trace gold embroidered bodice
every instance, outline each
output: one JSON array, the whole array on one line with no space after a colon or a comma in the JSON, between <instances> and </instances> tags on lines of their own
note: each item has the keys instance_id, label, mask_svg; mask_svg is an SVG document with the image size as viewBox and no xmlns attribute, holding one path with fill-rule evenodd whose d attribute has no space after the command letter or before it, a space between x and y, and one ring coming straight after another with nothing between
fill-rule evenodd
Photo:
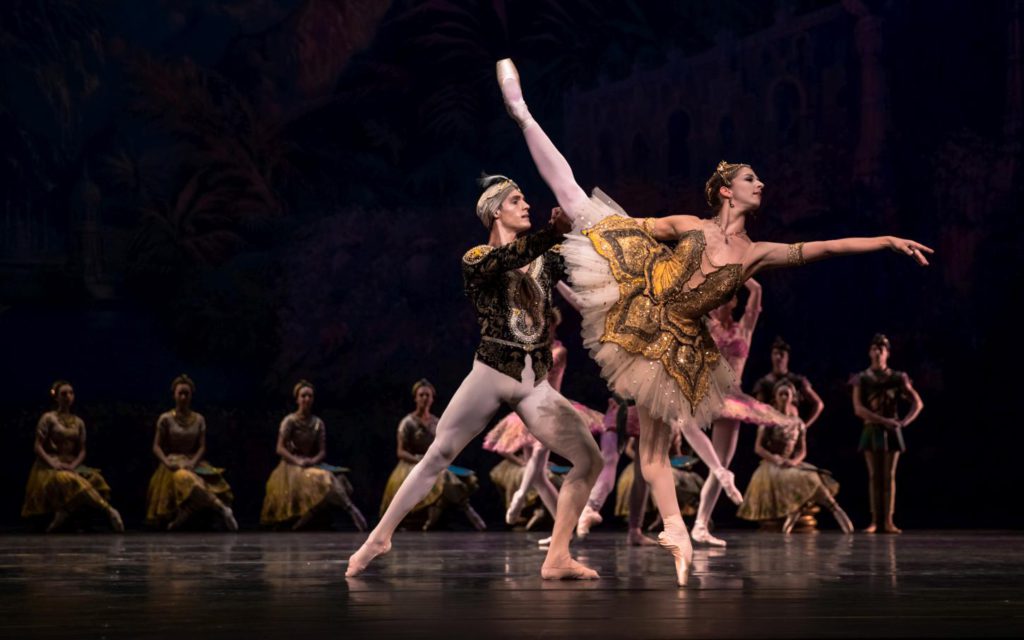
<instances>
[{"instance_id":1,"label":"gold embroidered bodice","mask_svg":"<svg viewBox=\"0 0 1024 640\"><path fill-rule=\"evenodd\" d=\"M304 419L296 412L285 417L280 426L280 430L285 433L284 446L291 453L295 455L311 457L320 453L320 438L325 429L325 425L321 419L315 416Z\"/></svg>"},{"instance_id":2,"label":"gold embroidered bodice","mask_svg":"<svg viewBox=\"0 0 1024 640\"><path fill-rule=\"evenodd\" d=\"M619 298L608 312L601 341L614 343L630 352L661 363L678 385L694 411L707 394L711 373L722 357L702 318L735 294L742 282L742 264L712 265L706 254L706 241L703 231L698 229L683 234L673 249L656 241L635 219L621 216L608 216L583 233L591 240L597 253L606 259L619 288Z\"/></svg>"},{"instance_id":3,"label":"gold embroidered bodice","mask_svg":"<svg viewBox=\"0 0 1024 640\"><path fill-rule=\"evenodd\" d=\"M166 455L179 454L190 455L195 453L199 446L200 436L205 433L206 427L205 420L202 415L193 411L185 418L177 415L175 411L171 410L162 414L158 420L157 426L158 430L162 431L161 446Z\"/></svg>"},{"instance_id":4,"label":"gold embroidered bodice","mask_svg":"<svg viewBox=\"0 0 1024 640\"><path fill-rule=\"evenodd\" d=\"M84 423L80 418L71 414L60 414L56 411L51 411L44 414L40 419L37 426L37 434L41 439L44 451L64 462L72 461L78 454L82 445L82 434L84 430Z\"/></svg>"}]
</instances>

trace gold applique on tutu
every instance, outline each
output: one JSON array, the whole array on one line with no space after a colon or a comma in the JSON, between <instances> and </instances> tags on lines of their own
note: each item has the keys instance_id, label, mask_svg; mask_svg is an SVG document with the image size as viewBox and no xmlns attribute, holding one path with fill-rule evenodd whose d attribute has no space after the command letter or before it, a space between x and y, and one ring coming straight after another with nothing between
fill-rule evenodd
<instances>
[{"instance_id":1,"label":"gold applique on tutu","mask_svg":"<svg viewBox=\"0 0 1024 640\"><path fill-rule=\"evenodd\" d=\"M705 247L703 231L695 230L681 236L674 251L658 242L634 219L618 216L609 216L583 232L599 255L606 259L619 289L619 298L608 311L600 342L613 342L629 352L660 363L677 383L690 405L693 413L707 394L713 371L721 356L702 318L734 293L741 281L742 264L729 264L707 274L699 284L691 286L692 279L703 274L700 270Z\"/></svg>"}]
</instances>

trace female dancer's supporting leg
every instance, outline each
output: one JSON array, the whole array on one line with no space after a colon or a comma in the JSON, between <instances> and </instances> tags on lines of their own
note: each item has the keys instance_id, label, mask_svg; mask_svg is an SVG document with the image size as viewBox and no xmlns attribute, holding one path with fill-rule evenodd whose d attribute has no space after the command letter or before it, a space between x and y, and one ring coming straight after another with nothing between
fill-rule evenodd
<instances>
[{"instance_id":1,"label":"female dancer's supporting leg","mask_svg":"<svg viewBox=\"0 0 1024 640\"><path fill-rule=\"evenodd\" d=\"M644 534L642 530L643 522L649 495L649 487L643 476L643 464L639 452L633 461L634 469L634 481L630 490L629 501L629 509L627 543L632 546L640 546L657 545L658 543Z\"/></svg>"},{"instance_id":2,"label":"female dancer's supporting leg","mask_svg":"<svg viewBox=\"0 0 1024 640\"><path fill-rule=\"evenodd\" d=\"M724 547L727 543L723 540L710 534L707 526L721 492L722 486L714 474L710 474L701 490L700 502L691 535L694 541ZM720 419L713 422L712 433L712 444L723 466L728 467L734 455L738 439L740 424L738 420Z\"/></svg>"},{"instance_id":3,"label":"female dancer's supporting leg","mask_svg":"<svg viewBox=\"0 0 1024 640\"><path fill-rule=\"evenodd\" d=\"M658 537L658 544L670 552L674 557L677 581L680 586L685 584L692 559L692 547L688 533L680 513L669 456L669 451L672 438L672 430L666 423L654 419L645 407L638 407L640 418L639 456L643 478L650 487L651 494L664 524L664 530Z\"/></svg>"}]
</instances>

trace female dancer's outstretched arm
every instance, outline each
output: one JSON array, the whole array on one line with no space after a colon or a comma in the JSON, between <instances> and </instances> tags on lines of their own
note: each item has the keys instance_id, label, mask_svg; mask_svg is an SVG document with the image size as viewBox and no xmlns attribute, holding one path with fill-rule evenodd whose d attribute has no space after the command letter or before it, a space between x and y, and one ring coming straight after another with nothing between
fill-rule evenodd
<instances>
[{"instance_id":1,"label":"female dancer's outstretched arm","mask_svg":"<svg viewBox=\"0 0 1024 640\"><path fill-rule=\"evenodd\" d=\"M498 80L504 101L509 114L522 128L530 153L541 176L554 194L559 204L563 208L570 219L574 219L580 208L588 199L584 191L576 182L571 168L566 160L530 114L523 97L517 70L510 59L503 59L498 62L496 66Z\"/></svg>"},{"instance_id":2,"label":"female dancer's outstretched arm","mask_svg":"<svg viewBox=\"0 0 1024 640\"><path fill-rule=\"evenodd\" d=\"M881 236L870 238L846 238L834 240L789 244L766 242L756 242L751 245L744 260L745 266L744 278L748 278L765 269L800 265L810 262L838 256L866 253L886 249L907 255L923 266L929 265L924 253L934 253L934 250L916 241L890 236Z\"/></svg>"}]
</instances>

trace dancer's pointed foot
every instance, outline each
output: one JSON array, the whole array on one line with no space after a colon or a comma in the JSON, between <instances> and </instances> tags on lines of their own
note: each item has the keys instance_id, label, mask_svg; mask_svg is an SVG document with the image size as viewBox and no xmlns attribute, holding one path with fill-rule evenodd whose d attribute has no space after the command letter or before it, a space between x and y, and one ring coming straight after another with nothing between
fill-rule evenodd
<instances>
[{"instance_id":1,"label":"dancer's pointed foot","mask_svg":"<svg viewBox=\"0 0 1024 640\"><path fill-rule=\"evenodd\" d=\"M574 560L571 557L566 560L552 561L547 561L542 565L541 574L542 578L546 580L593 580L599 578L599 574L594 570Z\"/></svg>"},{"instance_id":2,"label":"dancer's pointed foot","mask_svg":"<svg viewBox=\"0 0 1024 640\"><path fill-rule=\"evenodd\" d=\"M791 533L796 523L802 515L801 511L798 508L797 510L789 514L786 518L783 524L782 529L782 533L787 534Z\"/></svg>"},{"instance_id":3,"label":"dancer's pointed foot","mask_svg":"<svg viewBox=\"0 0 1024 640\"><path fill-rule=\"evenodd\" d=\"M422 531L426 532L433 528L439 520L443 510L439 505L435 504L428 507L427 517L422 527Z\"/></svg>"},{"instance_id":4,"label":"dancer's pointed foot","mask_svg":"<svg viewBox=\"0 0 1024 640\"><path fill-rule=\"evenodd\" d=\"M464 512L467 518L475 529L478 531L484 531L487 529L487 525L479 514L468 504L464 508Z\"/></svg>"},{"instance_id":5,"label":"dancer's pointed foot","mask_svg":"<svg viewBox=\"0 0 1024 640\"><path fill-rule=\"evenodd\" d=\"M348 512L353 523L357 530L361 532L366 531L368 527L367 521L359 509L354 505L350 505Z\"/></svg>"},{"instance_id":6,"label":"dancer's pointed foot","mask_svg":"<svg viewBox=\"0 0 1024 640\"><path fill-rule=\"evenodd\" d=\"M60 529L71 515L67 510L59 510L55 512L54 516L46 529L46 533L51 533Z\"/></svg>"},{"instance_id":7,"label":"dancer's pointed foot","mask_svg":"<svg viewBox=\"0 0 1024 640\"><path fill-rule=\"evenodd\" d=\"M536 524L542 520L546 512L544 508L538 508L534 510L532 515L525 525L525 529L528 531L532 529Z\"/></svg>"},{"instance_id":8,"label":"dancer's pointed foot","mask_svg":"<svg viewBox=\"0 0 1024 640\"><path fill-rule=\"evenodd\" d=\"M358 550L349 557L348 564L345 574L346 577L353 577L361 574L374 559L389 552L391 548L391 544L390 540L383 542L373 542L368 539Z\"/></svg>"},{"instance_id":9,"label":"dancer's pointed foot","mask_svg":"<svg viewBox=\"0 0 1024 640\"><path fill-rule=\"evenodd\" d=\"M577 522L576 533L577 537L584 538L589 534L592 527L602 523L603 519L599 512L595 510L588 504L584 508Z\"/></svg>"},{"instance_id":10,"label":"dancer's pointed foot","mask_svg":"<svg viewBox=\"0 0 1024 640\"><path fill-rule=\"evenodd\" d=\"M726 547L728 542L716 537L709 532L706 523L696 520L690 533L693 542L719 547Z\"/></svg>"},{"instance_id":11,"label":"dancer's pointed foot","mask_svg":"<svg viewBox=\"0 0 1024 640\"><path fill-rule=\"evenodd\" d=\"M508 525L514 525L520 518L520 514L526 502L526 492L521 489L514 491L505 515L505 520Z\"/></svg>"},{"instance_id":12,"label":"dancer's pointed foot","mask_svg":"<svg viewBox=\"0 0 1024 640\"><path fill-rule=\"evenodd\" d=\"M547 536L549 537L539 539L537 542L538 546L546 548L549 547L553 536Z\"/></svg>"},{"instance_id":13,"label":"dancer's pointed foot","mask_svg":"<svg viewBox=\"0 0 1024 640\"><path fill-rule=\"evenodd\" d=\"M640 528L636 528L628 530L627 539L627 544L631 546L657 546L658 542L651 538L643 534Z\"/></svg>"},{"instance_id":14,"label":"dancer's pointed foot","mask_svg":"<svg viewBox=\"0 0 1024 640\"><path fill-rule=\"evenodd\" d=\"M666 529L658 535L658 544L672 554L674 560L677 582L678 586L685 586L688 578L689 569L693 559L693 552L689 537L685 531L677 532Z\"/></svg>"},{"instance_id":15,"label":"dancer's pointed foot","mask_svg":"<svg viewBox=\"0 0 1024 640\"><path fill-rule=\"evenodd\" d=\"M108 517L111 527L114 532L120 533L124 533L124 526L123 521L118 511L112 507L110 507L107 512Z\"/></svg>"},{"instance_id":16,"label":"dancer's pointed foot","mask_svg":"<svg viewBox=\"0 0 1024 640\"><path fill-rule=\"evenodd\" d=\"M222 514L223 522L228 531L237 532L239 528L236 520L230 507L225 506L222 510Z\"/></svg>"},{"instance_id":17,"label":"dancer's pointed foot","mask_svg":"<svg viewBox=\"0 0 1024 640\"><path fill-rule=\"evenodd\" d=\"M852 534L854 531L854 525L848 516L838 504L834 504L829 508L844 534Z\"/></svg>"},{"instance_id":18,"label":"dancer's pointed foot","mask_svg":"<svg viewBox=\"0 0 1024 640\"><path fill-rule=\"evenodd\" d=\"M721 487L729 499L738 505L742 503L743 497L740 491L736 488L734 480L734 474L725 467L718 467L713 472Z\"/></svg>"},{"instance_id":19,"label":"dancer's pointed foot","mask_svg":"<svg viewBox=\"0 0 1024 640\"><path fill-rule=\"evenodd\" d=\"M509 114L522 128L526 128L533 119L524 101L518 72L511 59L507 58L496 62L496 74L506 108Z\"/></svg>"}]
</instances>

